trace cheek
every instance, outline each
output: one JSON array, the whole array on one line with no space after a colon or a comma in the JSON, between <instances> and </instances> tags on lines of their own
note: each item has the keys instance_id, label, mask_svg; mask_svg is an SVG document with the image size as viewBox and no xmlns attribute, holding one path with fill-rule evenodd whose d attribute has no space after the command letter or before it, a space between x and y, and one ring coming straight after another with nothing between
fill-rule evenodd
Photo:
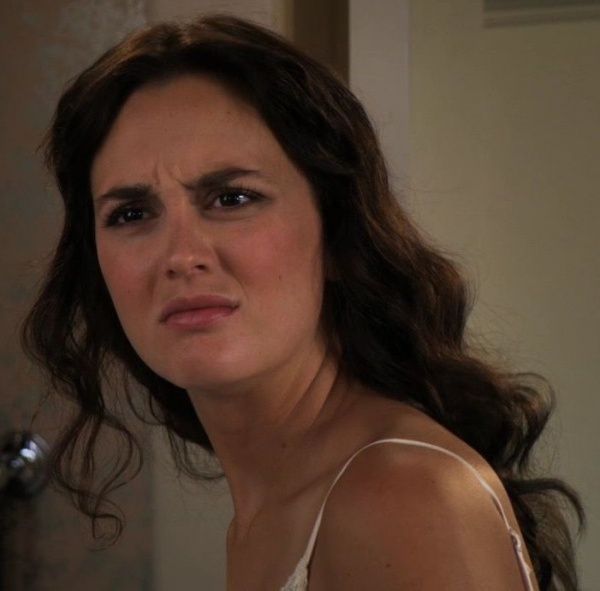
<instances>
[{"instance_id":1,"label":"cheek","mask_svg":"<svg viewBox=\"0 0 600 591\"><path fill-rule=\"evenodd\" d=\"M139 310L139 301L141 288L143 284L144 271L140 264L140 259L127 255L126 249L116 248L99 240L97 244L97 254L100 268L106 285L118 315L123 325L131 317L130 313L124 315L124 311Z\"/></svg>"},{"instance_id":2,"label":"cheek","mask_svg":"<svg viewBox=\"0 0 600 591\"><path fill-rule=\"evenodd\" d=\"M302 223L296 226L268 224L269 230L255 235L249 240L244 242L239 250L240 274L244 275L248 283L252 283L254 289L273 296L275 307L306 307L308 299L316 304L320 302L322 287L322 255L320 234L312 226L308 229Z\"/></svg>"}]
</instances>

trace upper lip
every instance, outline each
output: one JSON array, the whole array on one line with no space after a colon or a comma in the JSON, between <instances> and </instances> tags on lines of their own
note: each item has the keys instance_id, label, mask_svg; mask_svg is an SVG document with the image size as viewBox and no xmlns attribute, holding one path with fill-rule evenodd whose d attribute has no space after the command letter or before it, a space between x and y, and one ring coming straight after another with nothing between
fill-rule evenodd
<instances>
[{"instance_id":1,"label":"upper lip","mask_svg":"<svg viewBox=\"0 0 600 591\"><path fill-rule=\"evenodd\" d=\"M191 297L181 297L170 300L162 310L160 318L160 322L165 322L172 314L183 311L197 309L215 307L228 307L235 308L239 305L230 298L224 296L212 294L204 294Z\"/></svg>"}]
</instances>

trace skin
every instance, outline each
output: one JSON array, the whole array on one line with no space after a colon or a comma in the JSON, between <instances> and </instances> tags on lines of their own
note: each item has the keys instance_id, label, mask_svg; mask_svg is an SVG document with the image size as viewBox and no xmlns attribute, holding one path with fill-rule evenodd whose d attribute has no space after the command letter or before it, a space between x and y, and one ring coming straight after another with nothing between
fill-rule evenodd
<instances>
[{"instance_id":1,"label":"skin","mask_svg":"<svg viewBox=\"0 0 600 591\"><path fill-rule=\"evenodd\" d=\"M227 540L229 590L281 588L302 554L316 515L336 471L355 450L380 437L414 438L448 448L471 462L497 491L515 529L517 524L506 494L492 469L470 447L423 414L402 403L376 395L341 374L318 326L326 269L321 222L313 191L256 112L214 80L200 76L181 76L165 82L143 86L127 100L92 165L91 181L96 223L96 249L102 273L126 335L141 358L158 374L186 390L214 447L229 484L235 512ZM345 589L520 589L520 579L510 542L487 493L454 460L397 446L376 445L360 454L337 484L326 505L310 576L311 591ZM220 294L238 303L235 313L201 329L177 329L160 321L163 306L175 297L190 297L200 294ZM256 171L206 186L197 182L204 174L230 169Z\"/></svg>"}]
</instances>

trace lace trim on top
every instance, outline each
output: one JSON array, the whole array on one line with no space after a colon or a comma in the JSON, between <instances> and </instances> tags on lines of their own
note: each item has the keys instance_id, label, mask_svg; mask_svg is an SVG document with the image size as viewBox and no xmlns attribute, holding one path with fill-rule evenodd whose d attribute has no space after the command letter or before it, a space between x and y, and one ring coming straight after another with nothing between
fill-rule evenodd
<instances>
[{"instance_id":1,"label":"lace trim on top","mask_svg":"<svg viewBox=\"0 0 600 591\"><path fill-rule=\"evenodd\" d=\"M535 591L532 580L533 570L526 560L520 535L510 524L503 507L495 492L474 466L458 455L442 447L415 440L396 438L387 438L372 442L361 448L348 459L334 480L323 502L312 531L305 552L292 573L280 591L306 591L308 586L308 563L311 558L326 502L333 488L351 462L360 452L369 447L381 443L392 442L416 446L439 451L456 459L466 466L490 495L508 530L518 562L523 582L527 591Z\"/></svg>"}]
</instances>

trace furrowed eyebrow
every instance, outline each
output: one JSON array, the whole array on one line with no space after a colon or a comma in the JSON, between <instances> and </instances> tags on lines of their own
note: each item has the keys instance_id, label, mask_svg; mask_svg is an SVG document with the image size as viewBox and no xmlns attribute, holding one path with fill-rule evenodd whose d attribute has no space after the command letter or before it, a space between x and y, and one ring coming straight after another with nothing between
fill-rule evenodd
<instances>
[{"instance_id":1,"label":"furrowed eyebrow","mask_svg":"<svg viewBox=\"0 0 600 591\"><path fill-rule=\"evenodd\" d=\"M209 191L238 178L244 176L254 176L260 178L268 178L257 170L247 169L236 167L228 167L208 172L194 179L189 183L181 183L190 192ZM100 209L104 203L112 201L125 201L148 198L155 195L153 190L148 184L135 184L114 187L94 199L95 209Z\"/></svg>"},{"instance_id":2,"label":"furrowed eyebrow","mask_svg":"<svg viewBox=\"0 0 600 591\"><path fill-rule=\"evenodd\" d=\"M154 194L150 186L143 184L135 184L137 185L123 186L118 186L113 188L94 199L95 209L99 210L104 203L112 201L128 201L147 198Z\"/></svg>"},{"instance_id":3,"label":"furrowed eyebrow","mask_svg":"<svg viewBox=\"0 0 600 591\"><path fill-rule=\"evenodd\" d=\"M191 183L184 183L183 186L190 191L209 190L217 188L222 185L243 176L253 176L261 178L266 178L257 170L247 169L236 167L228 167L206 173L193 180Z\"/></svg>"}]
</instances>

